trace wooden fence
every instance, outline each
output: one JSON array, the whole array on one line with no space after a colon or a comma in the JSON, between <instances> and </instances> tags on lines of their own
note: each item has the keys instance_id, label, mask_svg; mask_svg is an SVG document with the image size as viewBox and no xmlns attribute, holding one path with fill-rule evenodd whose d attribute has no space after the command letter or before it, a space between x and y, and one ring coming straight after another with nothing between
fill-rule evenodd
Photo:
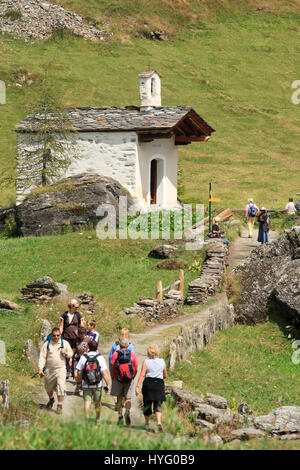
<instances>
[{"instance_id":1,"label":"wooden fence","mask_svg":"<svg viewBox=\"0 0 300 470\"><path fill-rule=\"evenodd\" d=\"M164 288L163 288L161 280L157 282L157 290L156 297L158 300L162 300L163 298L163 292L173 289L177 286L179 285L179 289L181 293L182 297L184 294L184 273L183 269L180 269L179 272L179 279L174 282L168 286Z\"/></svg>"}]
</instances>

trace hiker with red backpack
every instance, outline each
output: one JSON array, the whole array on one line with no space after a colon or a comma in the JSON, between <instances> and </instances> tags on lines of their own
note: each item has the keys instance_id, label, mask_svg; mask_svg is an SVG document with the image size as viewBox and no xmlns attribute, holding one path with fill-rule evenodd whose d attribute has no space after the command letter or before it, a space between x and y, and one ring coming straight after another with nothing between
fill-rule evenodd
<instances>
[{"instance_id":1,"label":"hiker with red backpack","mask_svg":"<svg viewBox=\"0 0 300 470\"><path fill-rule=\"evenodd\" d=\"M135 353L129 350L129 342L126 337L122 337L119 341L120 349L114 352L111 358L111 370L112 382L111 395L116 396L119 415L118 418L118 424L123 425L123 397L125 400L125 421L128 426L131 424L130 412L131 406L131 399L134 393L134 379L136 375L138 366L138 361Z\"/></svg>"},{"instance_id":2,"label":"hiker with red backpack","mask_svg":"<svg viewBox=\"0 0 300 470\"><path fill-rule=\"evenodd\" d=\"M51 334L44 343L41 349L38 364L39 372L38 372L41 377L45 376L45 388L49 398L49 400L46 406L49 410L53 407L55 399L54 398L54 392L56 391L58 399L57 411L60 415L62 411L62 406L65 393L66 371L65 367L66 359L69 359L74 355L69 343L62 338L60 332L59 328L54 328Z\"/></svg>"},{"instance_id":3,"label":"hiker with red backpack","mask_svg":"<svg viewBox=\"0 0 300 470\"><path fill-rule=\"evenodd\" d=\"M130 335L129 330L126 328L122 328L120 331L119 337L112 345L108 360L109 362L109 368L111 372L112 370L111 359L113 355L114 352L120 349L120 347L119 342L121 337L125 337L128 339L129 343L128 349L133 352L134 352L134 347L130 341L129 342ZM118 411L118 404L116 401L115 406L115 411Z\"/></svg>"},{"instance_id":4,"label":"hiker with red backpack","mask_svg":"<svg viewBox=\"0 0 300 470\"><path fill-rule=\"evenodd\" d=\"M109 390L109 379L105 359L97 352L98 345L96 341L93 340L88 343L89 351L81 356L79 361L76 366L76 379L79 386L82 386L83 394L85 418L88 419L90 407L92 400L95 406L96 416L96 424L99 424L100 420L102 389L103 379L107 385L104 388L107 394Z\"/></svg>"}]
</instances>

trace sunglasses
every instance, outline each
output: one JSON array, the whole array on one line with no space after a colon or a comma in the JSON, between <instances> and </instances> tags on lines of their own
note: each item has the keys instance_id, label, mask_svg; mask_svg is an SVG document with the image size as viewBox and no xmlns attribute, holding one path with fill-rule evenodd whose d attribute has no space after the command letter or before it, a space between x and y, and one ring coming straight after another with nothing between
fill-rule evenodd
<instances>
[{"instance_id":1,"label":"sunglasses","mask_svg":"<svg viewBox=\"0 0 300 470\"><path fill-rule=\"evenodd\" d=\"M60 337L60 335L51 335L54 337Z\"/></svg>"}]
</instances>

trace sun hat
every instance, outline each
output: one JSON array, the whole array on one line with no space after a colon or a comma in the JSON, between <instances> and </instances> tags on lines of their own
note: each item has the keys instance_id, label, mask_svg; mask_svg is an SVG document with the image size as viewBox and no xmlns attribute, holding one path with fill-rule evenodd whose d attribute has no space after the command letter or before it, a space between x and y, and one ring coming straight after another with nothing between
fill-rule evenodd
<instances>
[{"instance_id":1,"label":"sun hat","mask_svg":"<svg viewBox=\"0 0 300 470\"><path fill-rule=\"evenodd\" d=\"M253 203L253 198L249 198L248 201L249 205L251 203Z\"/></svg>"},{"instance_id":2,"label":"sun hat","mask_svg":"<svg viewBox=\"0 0 300 470\"><path fill-rule=\"evenodd\" d=\"M261 207L260 211L261 210L262 211L266 211L266 208L265 207Z\"/></svg>"},{"instance_id":3,"label":"sun hat","mask_svg":"<svg viewBox=\"0 0 300 470\"><path fill-rule=\"evenodd\" d=\"M124 337L122 337L121 339L120 337L119 344L121 348L128 348L129 344L128 338Z\"/></svg>"}]
</instances>

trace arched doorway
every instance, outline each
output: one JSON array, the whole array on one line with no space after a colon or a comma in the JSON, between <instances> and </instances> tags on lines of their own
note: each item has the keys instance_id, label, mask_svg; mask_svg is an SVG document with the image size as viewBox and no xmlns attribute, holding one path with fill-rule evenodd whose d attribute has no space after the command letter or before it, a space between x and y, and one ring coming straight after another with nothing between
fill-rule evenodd
<instances>
[{"instance_id":1,"label":"arched doorway","mask_svg":"<svg viewBox=\"0 0 300 470\"><path fill-rule=\"evenodd\" d=\"M150 205L164 205L164 187L165 165L165 161L161 158L153 158L150 162Z\"/></svg>"}]
</instances>

